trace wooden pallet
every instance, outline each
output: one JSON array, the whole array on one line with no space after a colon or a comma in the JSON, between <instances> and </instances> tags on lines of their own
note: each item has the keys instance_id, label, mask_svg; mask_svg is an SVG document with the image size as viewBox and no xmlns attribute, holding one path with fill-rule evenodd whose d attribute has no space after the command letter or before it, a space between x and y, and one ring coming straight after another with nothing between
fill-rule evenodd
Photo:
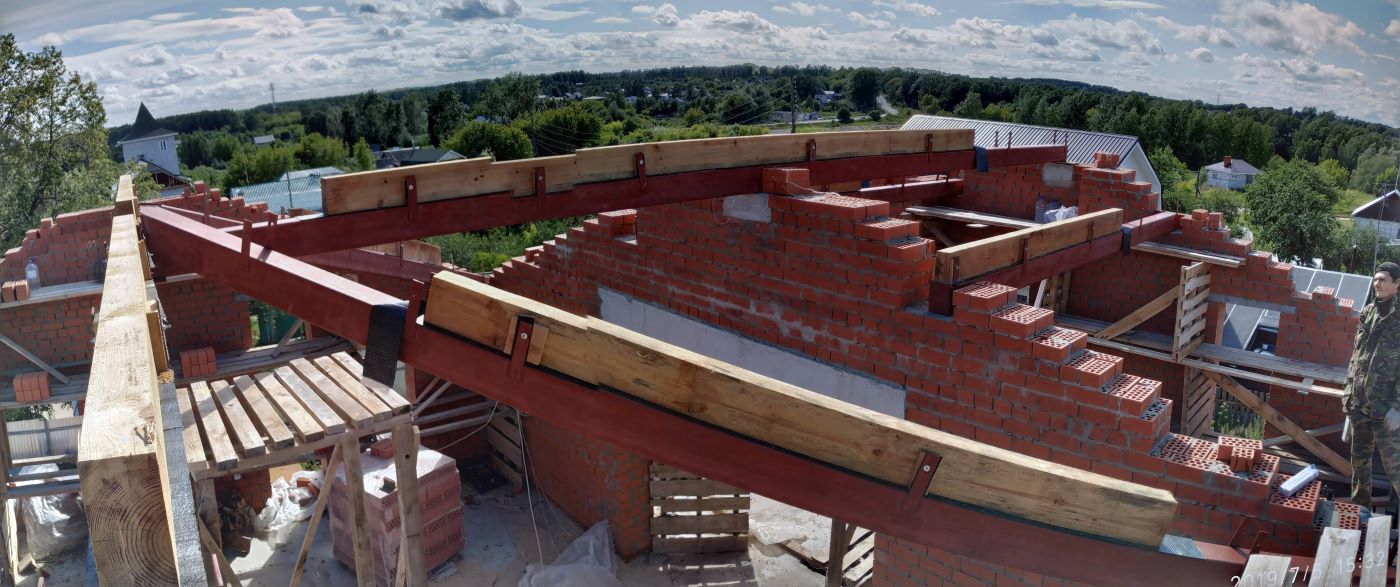
<instances>
[{"instance_id":1,"label":"wooden pallet","mask_svg":"<svg viewBox=\"0 0 1400 587\"><path fill-rule=\"evenodd\" d=\"M651 522L652 552L659 554L688 554L733 552L747 549L749 521L750 494L734 487L658 463L652 463L650 473L650 488L653 517Z\"/></svg>"},{"instance_id":2,"label":"wooden pallet","mask_svg":"<svg viewBox=\"0 0 1400 587\"><path fill-rule=\"evenodd\" d=\"M1181 275L1172 348L1173 359L1178 362L1187 357L1200 345L1205 341L1206 313L1208 309L1209 285L1211 280L1210 265L1203 262L1196 262L1181 269Z\"/></svg>"},{"instance_id":3,"label":"wooden pallet","mask_svg":"<svg viewBox=\"0 0 1400 587\"><path fill-rule=\"evenodd\" d=\"M872 583L875 558L874 548L875 538L874 532L866 529L857 527L852 534L852 540L843 561L843 587L863 587Z\"/></svg>"},{"instance_id":4,"label":"wooden pallet","mask_svg":"<svg viewBox=\"0 0 1400 587\"><path fill-rule=\"evenodd\" d=\"M487 435L492 467L512 483L517 494L524 490L525 467L524 450L520 444L522 436L520 413L513 408L501 405L487 426Z\"/></svg>"},{"instance_id":5,"label":"wooden pallet","mask_svg":"<svg viewBox=\"0 0 1400 587\"><path fill-rule=\"evenodd\" d=\"M1183 400L1184 407L1181 412L1181 434L1199 437L1211 430L1213 424L1218 386L1208 379L1200 369L1189 367L1184 367Z\"/></svg>"}]
</instances>

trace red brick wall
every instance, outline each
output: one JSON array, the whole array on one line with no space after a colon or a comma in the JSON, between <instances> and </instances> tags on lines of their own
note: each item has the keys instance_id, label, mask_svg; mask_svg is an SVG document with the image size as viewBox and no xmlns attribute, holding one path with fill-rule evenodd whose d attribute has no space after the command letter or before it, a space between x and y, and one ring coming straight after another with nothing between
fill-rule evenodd
<instances>
[{"instance_id":1,"label":"red brick wall","mask_svg":"<svg viewBox=\"0 0 1400 587\"><path fill-rule=\"evenodd\" d=\"M90 360L93 334L93 313L100 300L99 296L93 295L48 303L23 305L0 310L0 332L23 346L49 364L84 362ZM0 371L36 369L25 358L7 347L0 347Z\"/></svg>"},{"instance_id":2,"label":"red brick wall","mask_svg":"<svg viewBox=\"0 0 1400 587\"><path fill-rule=\"evenodd\" d=\"M218 353L246 349L252 346L251 320L248 301L240 301L242 296L232 289L205 279L161 283L157 285L157 292L170 326L166 331L167 345L173 355L181 350L210 346Z\"/></svg>"},{"instance_id":3,"label":"red brick wall","mask_svg":"<svg viewBox=\"0 0 1400 587\"><path fill-rule=\"evenodd\" d=\"M1014 587L1071 587L1083 584L1027 572L1014 568L973 559L876 533L873 585L881 587L940 587L992 585Z\"/></svg>"},{"instance_id":4,"label":"red brick wall","mask_svg":"<svg viewBox=\"0 0 1400 587\"><path fill-rule=\"evenodd\" d=\"M42 219L40 228L28 231L22 244L6 252L0 264L0 280L25 279L25 264L32 258L39 270L41 287L75 282L96 281L102 278L96 272L97 260L105 258L112 219L112 208L104 208L60 215L55 219Z\"/></svg>"}]
</instances>

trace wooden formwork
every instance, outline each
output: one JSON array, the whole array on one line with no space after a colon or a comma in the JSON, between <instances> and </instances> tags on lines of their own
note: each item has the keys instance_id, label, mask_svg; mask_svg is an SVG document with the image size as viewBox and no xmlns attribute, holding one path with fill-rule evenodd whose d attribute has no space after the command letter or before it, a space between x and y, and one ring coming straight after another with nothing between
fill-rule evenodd
<instances>
[{"instance_id":1,"label":"wooden formwork","mask_svg":"<svg viewBox=\"0 0 1400 587\"><path fill-rule=\"evenodd\" d=\"M524 490L525 466L525 457L522 445L523 431L519 412L512 408L501 405L490 421L486 432L491 458L492 467L512 483L517 493Z\"/></svg>"}]
</instances>

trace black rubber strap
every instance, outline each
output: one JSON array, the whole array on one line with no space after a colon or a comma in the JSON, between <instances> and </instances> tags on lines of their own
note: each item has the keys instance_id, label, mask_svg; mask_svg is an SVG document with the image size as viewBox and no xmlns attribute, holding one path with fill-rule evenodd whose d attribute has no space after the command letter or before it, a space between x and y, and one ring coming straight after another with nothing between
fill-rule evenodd
<instances>
[{"instance_id":1,"label":"black rubber strap","mask_svg":"<svg viewBox=\"0 0 1400 587\"><path fill-rule=\"evenodd\" d=\"M976 170L980 172L986 172L989 170L988 155L986 149L982 147L978 147L974 146Z\"/></svg>"},{"instance_id":2,"label":"black rubber strap","mask_svg":"<svg viewBox=\"0 0 1400 587\"><path fill-rule=\"evenodd\" d=\"M401 338L407 314L407 303L402 303L376 305L372 307L369 324L368 343L366 347L363 375L388 386L393 386L399 358Z\"/></svg>"}]
</instances>

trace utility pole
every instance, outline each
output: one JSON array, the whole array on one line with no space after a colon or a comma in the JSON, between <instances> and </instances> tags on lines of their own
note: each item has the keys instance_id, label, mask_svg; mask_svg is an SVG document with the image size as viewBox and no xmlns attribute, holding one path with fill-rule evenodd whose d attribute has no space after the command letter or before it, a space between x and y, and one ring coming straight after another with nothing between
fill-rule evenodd
<instances>
[{"instance_id":1,"label":"utility pole","mask_svg":"<svg viewBox=\"0 0 1400 587\"><path fill-rule=\"evenodd\" d=\"M277 107L275 95L275 86L273 82L269 82L269 89L271 96L272 109L275 114L277 111Z\"/></svg>"},{"instance_id":2,"label":"utility pole","mask_svg":"<svg viewBox=\"0 0 1400 587\"><path fill-rule=\"evenodd\" d=\"M790 105L791 127L791 133L796 135L797 131L796 123L797 121L797 106L795 88L795 78L790 77Z\"/></svg>"}]
</instances>

